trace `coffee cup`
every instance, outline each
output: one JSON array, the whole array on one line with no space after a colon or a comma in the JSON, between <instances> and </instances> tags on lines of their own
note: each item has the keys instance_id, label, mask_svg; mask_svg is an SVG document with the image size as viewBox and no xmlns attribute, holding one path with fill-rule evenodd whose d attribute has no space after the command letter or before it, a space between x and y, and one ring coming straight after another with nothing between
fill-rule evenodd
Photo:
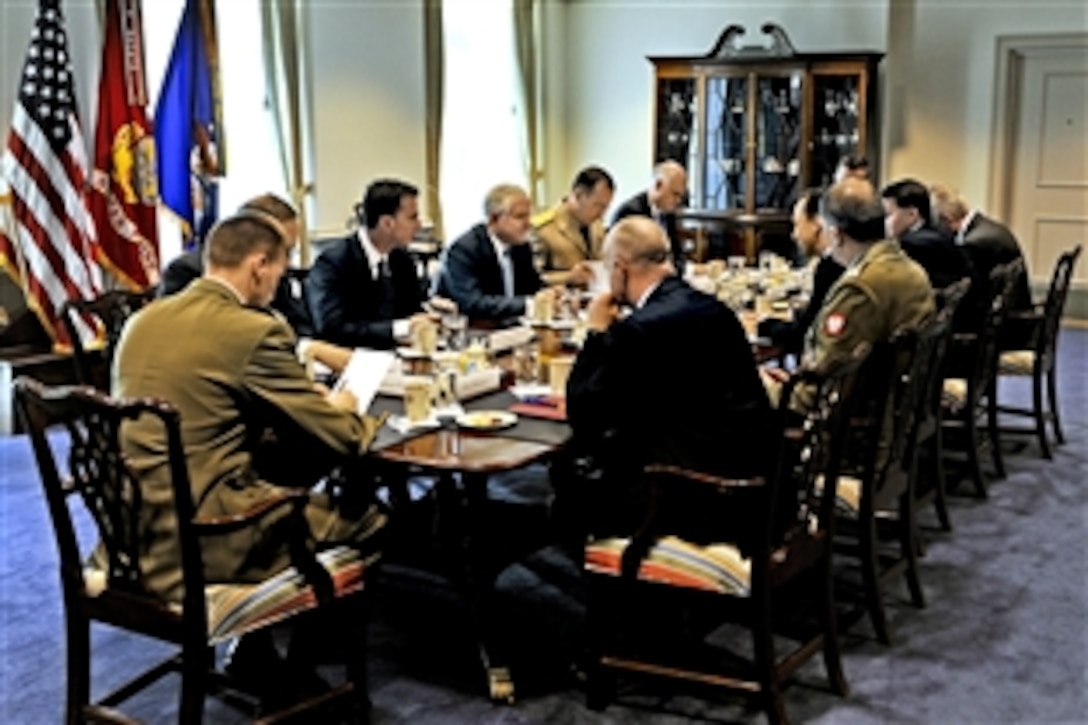
<instances>
[{"instance_id":1,"label":"coffee cup","mask_svg":"<svg viewBox=\"0 0 1088 725\"><path fill-rule=\"evenodd\" d=\"M574 362L574 357L565 356L552 358L549 363L549 382L552 394L561 397L565 397L567 384Z\"/></svg>"},{"instance_id":2,"label":"coffee cup","mask_svg":"<svg viewBox=\"0 0 1088 725\"><path fill-rule=\"evenodd\" d=\"M726 264L725 260L721 259L712 259L707 262L707 271L709 276L715 280L721 277L725 270Z\"/></svg>"},{"instance_id":3,"label":"coffee cup","mask_svg":"<svg viewBox=\"0 0 1088 725\"><path fill-rule=\"evenodd\" d=\"M419 376L412 376L404 378L404 397L405 415L410 423L418 423L426 420L431 417L432 411L433 383L430 378Z\"/></svg>"},{"instance_id":4,"label":"coffee cup","mask_svg":"<svg viewBox=\"0 0 1088 725\"><path fill-rule=\"evenodd\" d=\"M533 299L533 319L538 322L550 322L555 316L555 295L549 288L536 293Z\"/></svg>"},{"instance_id":5,"label":"coffee cup","mask_svg":"<svg viewBox=\"0 0 1088 725\"><path fill-rule=\"evenodd\" d=\"M411 335L413 347L421 353L429 355L434 353L437 349L438 337L438 326L432 321L423 319L414 322L411 331Z\"/></svg>"}]
</instances>

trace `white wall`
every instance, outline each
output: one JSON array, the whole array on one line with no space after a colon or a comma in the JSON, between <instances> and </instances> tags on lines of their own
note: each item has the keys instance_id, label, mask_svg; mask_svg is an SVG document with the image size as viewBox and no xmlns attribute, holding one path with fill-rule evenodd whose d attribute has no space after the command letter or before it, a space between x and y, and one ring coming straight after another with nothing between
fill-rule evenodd
<instances>
[{"instance_id":1,"label":"white wall","mask_svg":"<svg viewBox=\"0 0 1088 725\"><path fill-rule=\"evenodd\" d=\"M377 176L394 176L416 184L425 195L425 122L423 12L420 0L356 0L352 3L314 1L307 5L313 88L311 109L316 187L316 213L309 226L319 230L340 231L367 184ZM426 209L426 198L421 198L421 209Z\"/></svg>"},{"instance_id":2,"label":"white wall","mask_svg":"<svg viewBox=\"0 0 1088 725\"><path fill-rule=\"evenodd\" d=\"M899 80L893 84L894 95L889 98L901 127L892 126L885 135L890 145L884 161L890 178L913 175L924 180L943 181L959 188L969 201L986 208L992 184L990 160L994 128L998 36L1088 32L1088 3L1078 0L990 0L983 9L976 0L943 0L939 3L922 0L895 2L891 30L901 37L893 42L898 52L885 59L889 72Z\"/></svg>"}]
</instances>

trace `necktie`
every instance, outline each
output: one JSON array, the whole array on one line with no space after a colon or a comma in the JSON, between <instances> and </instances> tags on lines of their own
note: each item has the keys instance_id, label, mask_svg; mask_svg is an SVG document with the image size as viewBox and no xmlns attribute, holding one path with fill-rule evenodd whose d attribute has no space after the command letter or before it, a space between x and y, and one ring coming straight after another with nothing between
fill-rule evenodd
<instances>
[{"instance_id":1,"label":"necktie","mask_svg":"<svg viewBox=\"0 0 1088 725\"><path fill-rule=\"evenodd\" d=\"M395 296L395 289L387 258L383 258L379 261L377 278L379 299L378 304L378 318L382 320L390 320L396 317Z\"/></svg>"},{"instance_id":2,"label":"necktie","mask_svg":"<svg viewBox=\"0 0 1088 725\"><path fill-rule=\"evenodd\" d=\"M505 297L514 297L515 291L513 264L510 253L510 248L506 247L503 251L500 260L500 265L503 277L504 293Z\"/></svg>"}]
</instances>

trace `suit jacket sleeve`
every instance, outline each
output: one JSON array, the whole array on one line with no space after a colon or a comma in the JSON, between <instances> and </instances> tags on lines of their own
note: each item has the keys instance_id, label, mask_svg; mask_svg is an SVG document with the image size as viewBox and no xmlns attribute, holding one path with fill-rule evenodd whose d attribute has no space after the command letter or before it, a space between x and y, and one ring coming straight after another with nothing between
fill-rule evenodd
<instances>
[{"instance_id":1,"label":"suit jacket sleeve","mask_svg":"<svg viewBox=\"0 0 1088 725\"><path fill-rule=\"evenodd\" d=\"M478 268L481 261L481 255L472 249L475 245L466 240L456 242L448 248L445 263L441 272L442 280L441 288L458 304L461 313L476 319L501 319L519 316L525 314L525 302L523 298L517 297L509 298L502 295L486 294L481 285Z\"/></svg>"},{"instance_id":2,"label":"suit jacket sleeve","mask_svg":"<svg viewBox=\"0 0 1088 725\"><path fill-rule=\"evenodd\" d=\"M345 262L325 252L316 260L307 279L306 292L316 336L320 338L346 347L367 347L383 349L393 347L395 342L391 320L366 319L360 315L352 315L348 308L348 299L360 295L359 284L371 284L372 280L365 281L353 279Z\"/></svg>"},{"instance_id":3,"label":"suit jacket sleeve","mask_svg":"<svg viewBox=\"0 0 1088 725\"><path fill-rule=\"evenodd\" d=\"M607 436L617 425L617 418L623 415L623 401L619 394L633 390L624 381L625 371L629 366L624 366L624 360L630 358L623 352L630 347L630 337L635 333L622 323L617 323L607 332L589 334L572 370L567 386L567 407L568 419L577 438L588 443L591 450L598 449L596 443Z\"/></svg>"},{"instance_id":4,"label":"suit jacket sleeve","mask_svg":"<svg viewBox=\"0 0 1088 725\"><path fill-rule=\"evenodd\" d=\"M243 384L246 390L266 405L277 430L283 432L283 428L301 430L339 455L359 455L367 450L377 431L376 421L368 417L364 419L350 412L334 408L314 388L294 353L295 338L283 322L275 321L253 351L243 371Z\"/></svg>"}]
</instances>

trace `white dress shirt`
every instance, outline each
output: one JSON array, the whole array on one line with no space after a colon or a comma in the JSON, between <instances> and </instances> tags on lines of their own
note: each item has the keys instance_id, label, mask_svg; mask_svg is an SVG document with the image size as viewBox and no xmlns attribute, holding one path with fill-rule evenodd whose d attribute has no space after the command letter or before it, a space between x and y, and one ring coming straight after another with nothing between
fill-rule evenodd
<instances>
[{"instance_id":1,"label":"white dress shirt","mask_svg":"<svg viewBox=\"0 0 1088 725\"><path fill-rule=\"evenodd\" d=\"M365 228L360 228L357 235L372 275L372 280L376 283L380 282L379 278L380 272L380 265L384 260L388 269L388 255L380 252L369 238ZM392 330L395 338L407 338L410 333L410 323L408 319L392 320Z\"/></svg>"}]
</instances>

